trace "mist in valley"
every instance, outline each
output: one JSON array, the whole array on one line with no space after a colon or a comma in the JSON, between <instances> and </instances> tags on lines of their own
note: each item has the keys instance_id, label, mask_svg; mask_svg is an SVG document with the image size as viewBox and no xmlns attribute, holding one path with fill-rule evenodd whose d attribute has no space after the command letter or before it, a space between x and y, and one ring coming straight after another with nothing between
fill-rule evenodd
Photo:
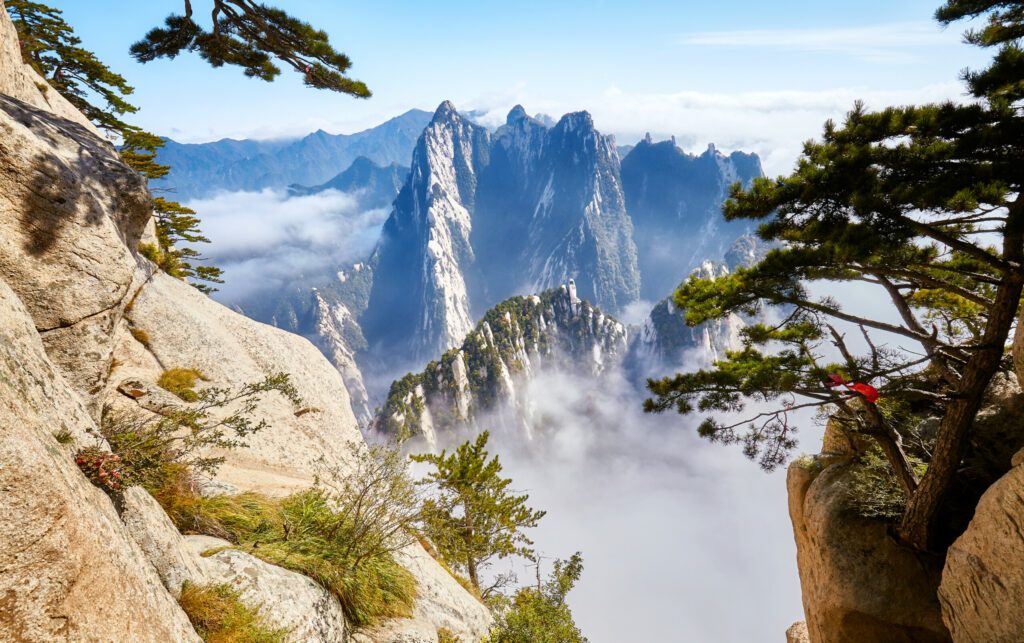
<instances>
[{"instance_id":1,"label":"mist in valley","mask_svg":"<svg viewBox=\"0 0 1024 643\"><path fill-rule=\"evenodd\" d=\"M478 420L479 429L493 429L491 451L499 454L516 489L529 493L531 506L549 512L532 535L546 572L553 561L582 551L585 573L569 599L578 624L593 643L628 641L691 642L722 641L772 641L802 614L794 543L788 515L784 469L768 474L742 455L738 447L713 445L695 435L696 417L644 414L641 407L645 394L618 367L595 379L551 371L536 374L516 396L526 402L526 413L535 438L526 443L522 428L501 428L507 417ZM810 416L795 417L806 449L816 451L821 430ZM495 565L495 571L514 571L522 584L533 581L535 569L526 561Z\"/></svg>"}]
</instances>

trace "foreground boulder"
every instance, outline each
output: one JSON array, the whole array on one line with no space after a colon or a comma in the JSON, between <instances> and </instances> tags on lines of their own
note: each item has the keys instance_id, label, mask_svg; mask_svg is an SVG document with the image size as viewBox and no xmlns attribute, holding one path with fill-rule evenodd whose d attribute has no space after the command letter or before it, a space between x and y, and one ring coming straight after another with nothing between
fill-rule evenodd
<instances>
[{"instance_id":1,"label":"foreground boulder","mask_svg":"<svg viewBox=\"0 0 1024 643\"><path fill-rule=\"evenodd\" d=\"M1024 602L1024 463L1024 450L1013 458L1013 468L988 489L979 502L968 528L949 548L939 590L943 617L956 643L1012 643L1024 640L1024 613L1020 610Z\"/></svg>"},{"instance_id":2,"label":"foreground boulder","mask_svg":"<svg viewBox=\"0 0 1024 643\"><path fill-rule=\"evenodd\" d=\"M0 641L199 641L188 620L123 525L109 498L84 477L73 461L73 449L96 439L87 433L96 429L84 404L47 357L29 313L12 291L0 280L0 516Z\"/></svg>"},{"instance_id":3,"label":"foreground boulder","mask_svg":"<svg viewBox=\"0 0 1024 643\"><path fill-rule=\"evenodd\" d=\"M790 514L794 530L808 637L812 643L861 643L869 641L884 641L888 643L942 643L951 639L943 624L936 592L940 577L940 563L921 558L895 542L884 522L859 516L850 510L850 462L847 456L838 454L801 458L790 465L787 478Z\"/></svg>"},{"instance_id":4,"label":"foreground boulder","mask_svg":"<svg viewBox=\"0 0 1024 643\"><path fill-rule=\"evenodd\" d=\"M337 598L308 577L265 562L246 553L229 549L218 551L198 559L203 571L200 582L211 584L228 584L241 592L242 599L249 605L259 606L275 625L289 630L291 639L307 643L332 643L345 640L346 626L343 610ZM198 557L216 544L227 545L226 541L216 543L205 537L186 537L192 553Z\"/></svg>"}]
</instances>

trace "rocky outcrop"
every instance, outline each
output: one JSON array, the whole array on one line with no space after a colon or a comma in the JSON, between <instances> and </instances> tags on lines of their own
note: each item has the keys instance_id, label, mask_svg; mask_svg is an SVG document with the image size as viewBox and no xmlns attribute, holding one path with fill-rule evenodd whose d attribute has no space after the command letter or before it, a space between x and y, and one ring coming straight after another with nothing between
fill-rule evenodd
<instances>
[{"instance_id":1,"label":"rocky outcrop","mask_svg":"<svg viewBox=\"0 0 1024 643\"><path fill-rule=\"evenodd\" d=\"M94 414L98 406L97 393L104 385L113 349L113 330L133 292L144 278L129 248L135 248L151 215L150 200L141 178L120 162L114 149L82 125L33 108L10 97L0 96L0 276L19 296L32 315L49 354L72 386L82 393Z\"/></svg>"},{"instance_id":2,"label":"rocky outcrop","mask_svg":"<svg viewBox=\"0 0 1024 643\"><path fill-rule=\"evenodd\" d=\"M399 560L417 577L419 594L412 619L392 619L368 631L355 633L352 638L353 643L438 643L438 630L446 630L455 636L460 643L478 643L489 630L492 620L489 611L482 603L472 596L420 546L416 545L407 548L399 553Z\"/></svg>"},{"instance_id":3,"label":"rocky outcrop","mask_svg":"<svg viewBox=\"0 0 1024 643\"><path fill-rule=\"evenodd\" d=\"M209 584L228 584L241 592L242 600L251 605L261 607L268 618L278 626L289 630L291 640L312 643L334 643L345 640L346 626L343 611L337 598L308 577L270 564L243 552L226 549L198 559L203 570L202 581ZM197 556L210 548L210 539L188 537L191 552Z\"/></svg>"},{"instance_id":4,"label":"rocky outcrop","mask_svg":"<svg viewBox=\"0 0 1024 643\"><path fill-rule=\"evenodd\" d=\"M11 641L199 641L186 618L120 520L110 500L83 476L72 460L75 447L95 443L96 429L82 400L47 357L30 314L7 285L0 282L0 496L0 639ZM73 443L62 447L57 437Z\"/></svg>"},{"instance_id":5,"label":"rocky outcrop","mask_svg":"<svg viewBox=\"0 0 1024 643\"><path fill-rule=\"evenodd\" d=\"M941 562L929 560L900 545L890 536L887 523L862 517L850 510L850 459L845 453L800 458L790 465L787 478L790 514L797 546L797 557L809 640L814 643L861 643L865 641L884 641L894 643L938 643L951 640L943 623L936 594Z\"/></svg>"},{"instance_id":6,"label":"rocky outcrop","mask_svg":"<svg viewBox=\"0 0 1024 643\"><path fill-rule=\"evenodd\" d=\"M173 368L199 369L209 381L207 385L235 389L278 373L286 373L303 398L301 408L276 393L265 396L254 413L271 426L247 439L247 447L224 454L227 459L217 478L242 490L281 493L309 485L322 461L329 465L345 463L362 442L340 375L310 342L296 335L255 322L218 304L185 283L160 273L155 275L135 299L125 321L118 326L117 367L111 375L110 399L123 400L125 396L116 386L133 378L154 383L163 370ZM134 402L145 406L149 395L141 395ZM132 330L144 332L145 345L133 334Z\"/></svg>"},{"instance_id":7,"label":"rocky outcrop","mask_svg":"<svg viewBox=\"0 0 1024 643\"><path fill-rule=\"evenodd\" d=\"M1019 610L1024 601L1024 530L1021 525L1024 514L1024 451L1020 451L1013 459L1013 468L986 491L978 504L968 528L949 548L939 590L943 618L956 643L1009 643L1024 640L1024 614Z\"/></svg>"},{"instance_id":8,"label":"rocky outcrop","mask_svg":"<svg viewBox=\"0 0 1024 643\"><path fill-rule=\"evenodd\" d=\"M798 621L789 627L786 632L786 643L810 643L807 625L805 621Z\"/></svg>"},{"instance_id":9,"label":"rocky outcrop","mask_svg":"<svg viewBox=\"0 0 1024 643\"><path fill-rule=\"evenodd\" d=\"M140 487L132 487L124 491L122 500L121 517L129 533L142 550L149 562L157 572L165 588L175 597L179 597L182 586L186 581L201 582L202 573L196 555L187 547L184 539L162 508L150 494Z\"/></svg>"},{"instance_id":10,"label":"rocky outcrop","mask_svg":"<svg viewBox=\"0 0 1024 643\"><path fill-rule=\"evenodd\" d=\"M533 439L533 429L528 420L530 402L526 385L528 379L540 373L542 369L556 369L588 377L595 377L619 364L626 352L629 333L623 324L576 296L575 285L572 281L566 285L531 297L514 297L491 309L457 349L450 350L420 373L409 374L392 384L389 394L374 424L375 430L398 442L414 437L431 449L471 425L475 419L486 415L490 429L515 431L522 439Z\"/></svg>"}]
</instances>

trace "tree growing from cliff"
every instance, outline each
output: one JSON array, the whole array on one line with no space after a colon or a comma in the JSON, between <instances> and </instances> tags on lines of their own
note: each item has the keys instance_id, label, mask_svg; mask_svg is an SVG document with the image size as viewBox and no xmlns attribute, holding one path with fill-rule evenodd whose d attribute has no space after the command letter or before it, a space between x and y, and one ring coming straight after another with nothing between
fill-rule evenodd
<instances>
[{"instance_id":1,"label":"tree growing from cliff","mask_svg":"<svg viewBox=\"0 0 1024 643\"><path fill-rule=\"evenodd\" d=\"M364 83L350 78L345 74L352 64L350 59L331 45L327 34L277 8L246 0L211 0L209 27L201 25L195 19L192 0L183 0L184 14L171 14L166 18L164 27L152 29L145 37L131 47L131 53L139 62L146 63L161 58L174 58L185 51L197 53L213 67L232 65L241 67L247 76L267 81L273 81L281 72L274 60L289 66L302 75L306 86L339 92L362 98L369 98L372 94Z\"/></svg>"},{"instance_id":2,"label":"tree growing from cliff","mask_svg":"<svg viewBox=\"0 0 1024 643\"><path fill-rule=\"evenodd\" d=\"M467 574L473 587L482 597L487 598L509 579L501 576L489 587L481 586L480 571L490 565L493 560L515 555L533 558L532 542L523 531L535 527L546 512L533 510L527 505L528 495L516 495L510 488L513 480L501 477L502 467L498 456L490 458L486 448L490 433L484 431L473 442L467 441L453 451L413 456L413 461L434 465L422 483L434 486L436 494L424 502L424 531L437 547L444 561Z\"/></svg>"},{"instance_id":3,"label":"tree growing from cliff","mask_svg":"<svg viewBox=\"0 0 1024 643\"><path fill-rule=\"evenodd\" d=\"M1021 170L1024 153L1024 52L1019 45L1024 32L1023 3L988 0L951 0L936 12L940 23L983 16L989 23L966 36L969 43L999 49L988 69L963 74L974 101L889 108L874 112L857 103L842 125L827 122L821 142L808 142L792 176L757 180L747 191L736 185L724 209L726 218L760 220L759 236L783 244L757 265L716 280L691 279L674 294L690 325L771 304L787 312L778 324L757 324L745 330L743 347L709 369L649 382L648 411L741 413L750 401L778 405L735 423L709 417L699 427L700 434L716 442L742 442L745 452L768 469L780 465L796 443L790 415L799 408L826 407L845 425L877 441L909 498L898 531L904 543L922 550L945 548L949 534L937 539L941 515L970 440L973 423L988 384L999 369L1008 369L1007 344L1018 312L1024 280L1024 174ZM889 408L900 403L930 408L942 416L924 476L918 481ZM814 294L837 291L840 283L861 283L877 289L890 308L883 314L846 310L835 297Z\"/></svg>"},{"instance_id":4,"label":"tree growing from cliff","mask_svg":"<svg viewBox=\"0 0 1024 643\"><path fill-rule=\"evenodd\" d=\"M91 52L83 47L71 26L64 21L60 10L29 0L6 0L5 5L18 34L23 59L54 88L98 127L106 131L119 134L128 126L119 117L137 112L138 108L128 102L127 97L134 91L123 76L114 72Z\"/></svg>"},{"instance_id":5,"label":"tree growing from cliff","mask_svg":"<svg viewBox=\"0 0 1024 643\"><path fill-rule=\"evenodd\" d=\"M117 74L84 47L59 10L31 0L8 0L5 4L18 33L23 59L57 91L99 128L121 142L120 154L124 162L150 180L164 178L171 168L156 162L157 151L164 145L164 139L123 121L121 117L139 110L127 100L134 90L121 75ZM142 248L143 253L170 275L187 280L203 292L212 292L211 283L221 283L221 272L216 266L200 264L202 257L191 245L209 242L200 231L200 221L193 211L176 202L161 197L154 200L158 247Z\"/></svg>"},{"instance_id":6,"label":"tree growing from cliff","mask_svg":"<svg viewBox=\"0 0 1024 643\"><path fill-rule=\"evenodd\" d=\"M517 592L506 609L500 611L493 626L483 643L587 643L586 639L575 623L570 609L566 601L567 596L579 580L583 568L581 555L577 552L567 561L555 561L550 577L541 584L539 573L537 587L524 587Z\"/></svg>"}]
</instances>

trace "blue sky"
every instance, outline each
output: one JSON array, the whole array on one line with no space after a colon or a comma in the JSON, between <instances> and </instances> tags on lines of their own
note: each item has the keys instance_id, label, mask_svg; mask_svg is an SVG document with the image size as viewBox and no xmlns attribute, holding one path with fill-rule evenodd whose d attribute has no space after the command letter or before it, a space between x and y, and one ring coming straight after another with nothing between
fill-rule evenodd
<instances>
[{"instance_id":1,"label":"blue sky","mask_svg":"<svg viewBox=\"0 0 1024 643\"><path fill-rule=\"evenodd\" d=\"M517 101L533 112L561 113L581 109L591 110L599 127L627 144L649 130L660 136L676 135L683 146L697 151L713 140L723 149L747 148L763 155L769 171L783 172L797 155L800 141L818 132L825 117L841 115L858 96L873 105L959 97L958 70L984 63L985 54L960 43L960 25L944 30L930 20L937 2L920 0L839 2L723 0L716 2L634 0L627 2L569 0L560 2L524 1L520 3L288 0L289 11L328 30L335 45L354 59L353 75L369 84L376 96L367 101L306 89L288 70L276 84L247 79L236 69L213 70L192 55L142 66L127 56L128 46L172 10L180 11L180 0L141 3L135 0L54 0L86 43L136 87L137 121L147 128L185 141L204 141L228 136L265 138L297 135L320 128L333 132L357 131L413 107L432 109L445 98L464 109L492 110L495 121ZM199 14L205 0L194 0Z\"/></svg>"}]
</instances>

